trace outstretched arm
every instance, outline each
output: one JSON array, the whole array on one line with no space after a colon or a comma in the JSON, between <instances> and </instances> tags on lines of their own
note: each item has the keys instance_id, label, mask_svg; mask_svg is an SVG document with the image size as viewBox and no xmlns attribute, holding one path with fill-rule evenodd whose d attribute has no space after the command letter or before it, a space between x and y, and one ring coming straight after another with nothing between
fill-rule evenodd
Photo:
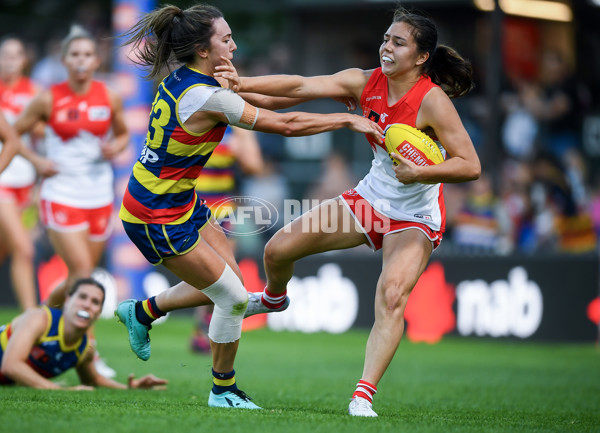
<instances>
[{"instance_id":1,"label":"outstretched arm","mask_svg":"<svg viewBox=\"0 0 600 433\"><path fill-rule=\"evenodd\" d=\"M77 366L76 370L82 384L92 387L103 387L117 389L164 389L168 381L163 379L158 378L152 375L148 375L135 379L133 374L129 375L127 385L121 383L105 377L99 374L96 369L93 362L94 356L94 349L90 347L85 354Z\"/></svg>"},{"instance_id":2,"label":"outstretched arm","mask_svg":"<svg viewBox=\"0 0 600 433\"><path fill-rule=\"evenodd\" d=\"M0 153L0 173L8 166L12 159L17 153L21 145L20 140L15 131L2 114L0 112L0 141L4 144Z\"/></svg>"},{"instance_id":3,"label":"outstretched arm","mask_svg":"<svg viewBox=\"0 0 600 433\"><path fill-rule=\"evenodd\" d=\"M16 121L14 126L19 136L25 133L32 131L35 126L41 122L47 122L50 117L50 111L52 103L52 94L48 91L44 91L37 95L27 106ZM53 163L49 160L39 155L31 149L21 144L19 149L19 153L34 165L38 173L42 176L51 176L57 173Z\"/></svg>"},{"instance_id":4,"label":"outstretched arm","mask_svg":"<svg viewBox=\"0 0 600 433\"><path fill-rule=\"evenodd\" d=\"M228 80L230 88L235 91L244 93L248 92L279 97L307 100L322 98L332 98L349 97L359 100L362 92L373 70L366 71L356 68L344 70L332 75L326 75L310 77L305 77L298 75L272 75L253 77L239 77L232 63L227 59L223 58L224 64L216 67L215 77Z\"/></svg>"}]
</instances>

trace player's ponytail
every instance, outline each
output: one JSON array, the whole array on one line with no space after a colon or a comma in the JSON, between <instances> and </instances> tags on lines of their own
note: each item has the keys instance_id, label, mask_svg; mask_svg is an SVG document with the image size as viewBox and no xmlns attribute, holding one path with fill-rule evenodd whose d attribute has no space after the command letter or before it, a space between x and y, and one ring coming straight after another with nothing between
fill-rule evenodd
<instances>
[{"instance_id":1,"label":"player's ponytail","mask_svg":"<svg viewBox=\"0 0 600 433\"><path fill-rule=\"evenodd\" d=\"M462 58L453 48L443 45L439 45L430 56L430 58L424 65L423 72L431 78L433 82L441 86L445 93L451 98L461 97L468 93L474 86L472 78L472 67L470 63Z\"/></svg>"},{"instance_id":2,"label":"player's ponytail","mask_svg":"<svg viewBox=\"0 0 600 433\"><path fill-rule=\"evenodd\" d=\"M423 65L423 74L428 75L434 83L438 84L450 98L465 96L474 86L472 78L472 68L470 63L463 58L453 49L444 45L437 45L438 34L435 23L427 17L400 8L395 11L393 22L405 22L414 29L412 33L420 53L429 53L429 57Z\"/></svg>"},{"instance_id":3,"label":"player's ponytail","mask_svg":"<svg viewBox=\"0 0 600 433\"><path fill-rule=\"evenodd\" d=\"M122 45L132 45L134 54L131 60L140 65L149 68L148 78L156 78L164 68L170 69L172 63L176 62L181 64L192 63L197 49L208 49L210 45L210 39L214 33L213 20L224 17L221 11L214 6L200 4L183 10L176 6L169 5L155 10L145 15L139 22L123 35L128 38Z\"/></svg>"}]
</instances>

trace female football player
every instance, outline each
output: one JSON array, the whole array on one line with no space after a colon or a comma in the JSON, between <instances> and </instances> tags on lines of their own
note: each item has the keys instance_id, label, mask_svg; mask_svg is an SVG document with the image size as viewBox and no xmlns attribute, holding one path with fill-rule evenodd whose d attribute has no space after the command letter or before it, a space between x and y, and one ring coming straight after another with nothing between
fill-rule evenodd
<instances>
[{"instance_id":1,"label":"female football player","mask_svg":"<svg viewBox=\"0 0 600 433\"><path fill-rule=\"evenodd\" d=\"M0 150L0 174L4 171L18 151L20 147L20 142L15 130L13 128L8 122L2 113L0 111L0 141L4 144Z\"/></svg>"},{"instance_id":2,"label":"female football player","mask_svg":"<svg viewBox=\"0 0 600 433\"><path fill-rule=\"evenodd\" d=\"M40 204L41 216L53 248L65 263L68 269L68 279L52 292L48 300L48 305L59 308L64 301L66 290L78 278L89 277L101 259L111 228L114 195L113 188L113 173L110 161L128 145L129 137L124 118L121 98L100 81L94 80L94 73L100 65L96 44L92 36L80 27L74 26L63 42L62 60L68 72L68 80L40 93L27 107L14 126L20 134L29 130L40 120L47 123L45 141L46 157L41 156L26 148L22 148L22 153L33 162L43 179L40 191Z\"/></svg>"},{"instance_id":3,"label":"female football player","mask_svg":"<svg viewBox=\"0 0 600 433\"><path fill-rule=\"evenodd\" d=\"M150 263L163 265L183 280L180 284L144 301L127 300L118 305L117 314L128 330L131 349L144 361L151 355L148 333L152 321L172 310L211 303L215 305L208 332L213 358L213 387L209 395L208 405L214 407L260 409L236 385L233 366L241 334L242 321L248 302L248 296L231 248L221 228L215 221L205 203L197 197L194 189L199 173L224 135L227 125L290 136L308 135L348 127L355 131L370 134L375 142L381 142L383 130L368 119L348 114L277 113L251 105L235 93L223 87L213 75L217 66L232 59L236 46L229 26L219 10L209 5L197 5L185 10L171 5L146 14L127 34L140 64L150 67L149 77L155 77L169 66L173 58L181 65L162 80L151 110L148 135L140 157L134 166L123 200L120 214L126 233ZM266 104L284 101L261 98Z\"/></svg>"},{"instance_id":4,"label":"female football player","mask_svg":"<svg viewBox=\"0 0 600 433\"><path fill-rule=\"evenodd\" d=\"M437 30L435 24L426 17L398 9L392 23L385 33L379 50L381 66L373 70L350 69L328 76L307 77L295 76L270 76L239 79L231 64L218 67L216 76L229 79L234 90L300 98L349 97L359 101L364 116L374 120L383 128L390 124L405 123L438 138L448 155L444 162L433 166L420 167L393 153L399 165L393 165L383 145L366 136L374 154L371 170L356 187L308 212L279 231L267 244L264 255L267 285L261 296L251 295L247 315L276 309L287 303L286 286L293 273L294 262L308 255L366 244L375 249L383 248L383 265L375 295L375 321L367 343L363 373L349 406L349 414L355 416L377 416L372 407L373 395L399 344L404 329L404 312L409 295L426 266L432 252L440 243L444 230L445 216L442 190L444 182L462 182L477 179L480 174L480 163L472 143L450 99L465 95L472 87L471 66L449 47L437 44ZM343 222L353 218L356 223L352 230L343 232ZM330 229L336 221L338 230L332 233ZM309 232L303 231L303 227L318 228Z\"/></svg>"},{"instance_id":5,"label":"female football player","mask_svg":"<svg viewBox=\"0 0 600 433\"><path fill-rule=\"evenodd\" d=\"M0 177L0 254L10 254L10 275L13 288L21 310L37 306L36 287L34 277L34 247L32 237L23 221L23 212L30 204L31 193L36 180L35 169L31 163L20 155L16 155ZM24 42L13 36L9 36L0 41L0 110L10 124L14 123L18 116L40 90L24 72L28 65ZM30 134L20 137L26 146L31 142ZM35 129L39 133L43 128L41 121Z\"/></svg>"},{"instance_id":6,"label":"female football player","mask_svg":"<svg viewBox=\"0 0 600 433\"><path fill-rule=\"evenodd\" d=\"M41 389L91 390L94 386L121 389L145 389L164 388L168 381L149 375L136 379L131 374L126 385L100 375L95 368L94 359L94 347L90 343L87 332L100 315L105 297L104 287L92 278L77 280L71 289L62 308L56 309L45 306L30 309L13 319L10 323L0 326L0 385L16 384ZM80 379L81 385L66 388L50 380L74 367Z\"/></svg>"}]
</instances>

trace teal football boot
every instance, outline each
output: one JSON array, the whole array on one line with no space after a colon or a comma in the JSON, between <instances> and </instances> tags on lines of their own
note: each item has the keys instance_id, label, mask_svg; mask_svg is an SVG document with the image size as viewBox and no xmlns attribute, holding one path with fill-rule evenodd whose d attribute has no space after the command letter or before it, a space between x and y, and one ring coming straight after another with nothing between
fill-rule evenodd
<instances>
[{"instance_id":1,"label":"teal football boot","mask_svg":"<svg viewBox=\"0 0 600 433\"><path fill-rule=\"evenodd\" d=\"M139 322L136 316L135 311L136 300L131 299L119 303L115 315L125 326L127 328L129 341L131 349L136 355L140 359L144 361L148 360L150 356L150 340L148 332L152 327L149 325L145 325Z\"/></svg>"},{"instance_id":2,"label":"teal football boot","mask_svg":"<svg viewBox=\"0 0 600 433\"><path fill-rule=\"evenodd\" d=\"M250 398L241 390L237 389L232 391L226 391L220 394L215 394L211 391L209 396L208 403L208 407L234 408L247 409L262 409L262 408L253 403Z\"/></svg>"}]
</instances>

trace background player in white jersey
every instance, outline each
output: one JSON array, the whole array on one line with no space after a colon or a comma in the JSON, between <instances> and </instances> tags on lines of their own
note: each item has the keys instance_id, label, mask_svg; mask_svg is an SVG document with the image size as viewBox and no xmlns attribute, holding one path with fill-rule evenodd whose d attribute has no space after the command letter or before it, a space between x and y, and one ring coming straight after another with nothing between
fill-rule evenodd
<instances>
[{"instance_id":1,"label":"background player in white jersey","mask_svg":"<svg viewBox=\"0 0 600 433\"><path fill-rule=\"evenodd\" d=\"M393 123L405 123L438 137L449 157L442 163L434 166L420 167L395 154L399 165L393 167L384 147L368 138L374 153L372 169L356 188L308 212L279 231L266 245L264 257L267 286L262 296L252 296L246 315L276 309L286 302L286 286L293 273L294 262L305 256L331 250L349 248L364 244L383 249L383 266L375 294L375 321L367 343L363 373L349 407L349 414L355 416L378 416L372 409L373 395L399 344L404 329L404 312L410 293L424 270L433 250L440 243L444 226L444 210L441 182L462 182L477 179L481 170L480 163L472 143L449 97L463 96L472 88L471 67L451 48L437 44L437 30L433 20L399 9L385 34L379 51L381 67L372 70L350 69L328 76L309 77L291 76L271 76L238 79L232 67L223 66L216 75L230 80L234 90L303 98L330 97L350 97L360 102L364 116L372 119L383 127ZM355 225L349 230L344 230L349 224L354 219ZM330 232L337 222L337 232Z\"/></svg>"},{"instance_id":2,"label":"background player in white jersey","mask_svg":"<svg viewBox=\"0 0 600 433\"><path fill-rule=\"evenodd\" d=\"M33 163L43 178L40 194L42 219L53 247L68 267L68 280L50 295L48 302L49 306L60 306L64 301L65 291L76 279L89 277L101 259L107 239L111 233L113 201L113 175L110 160L126 148L129 138L123 115L121 98L101 82L94 80L94 73L100 64L95 40L82 28L75 26L63 42L63 62L68 72L68 80L40 93L25 110L15 124L17 131L22 133L31 129L36 122L41 120L47 123L45 141L46 154L45 158L25 149L24 153Z\"/></svg>"},{"instance_id":3,"label":"background player in white jersey","mask_svg":"<svg viewBox=\"0 0 600 433\"><path fill-rule=\"evenodd\" d=\"M31 163L20 155L16 155L5 171L0 174L0 257L10 255L10 273L11 281L16 298L22 310L37 306L37 300L33 261L34 257L34 249L32 237L23 220L23 212L30 203L31 194L36 180L35 169ZM40 90L24 73L28 63L24 43L14 36L7 36L0 43L0 110L11 125L25 107ZM20 138L27 147L31 144L30 133ZM41 121L35 128L36 136L44 131Z\"/></svg>"},{"instance_id":4,"label":"background player in white jersey","mask_svg":"<svg viewBox=\"0 0 600 433\"><path fill-rule=\"evenodd\" d=\"M2 173L19 150L21 144L15 130L8 122L2 113L0 111L0 141L2 141L4 145L0 151L0 173Z\"/></svg>"}]
</instances>

